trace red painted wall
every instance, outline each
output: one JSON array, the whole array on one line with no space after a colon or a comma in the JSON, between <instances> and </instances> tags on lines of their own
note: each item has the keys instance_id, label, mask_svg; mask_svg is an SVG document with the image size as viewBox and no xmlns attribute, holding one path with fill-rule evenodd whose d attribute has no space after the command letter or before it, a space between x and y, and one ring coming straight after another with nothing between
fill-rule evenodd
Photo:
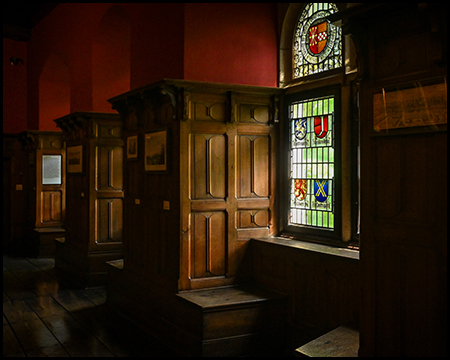
<instances>
[{"instance_id":1,"label":"red painted wall","mask_svg":"<svg viewBox=\"0 0 450 360\"><path fill-rule=\"evenodd\" d=\"M152 3L61 3L32 29L32 38L26 43L4 41L4 132L16 132L28 129L57 130L53 120L70 112L81 111L94 111L113 112L107 99L136 88L167 78L267 86L277 86L277 13L275 4L235 3L216 4ZM5 51L17 44L27 58L25 66L8 68L5 64L5 57L10 57Z\"/></svg>"},{"instance_id":2,"label":"red painted wall","mask_svg":"<svg viewBox=\"0 0 450 360\"><path fill-rule=\"evenodd\" d=\"M195 4L186 4L185 19L185 68L184 73L185 79L216 82L266 86L277 86L277 40L276 25L277 13L276 4L268 3L200 3Z\"/></svg>"},{"instance_id":3,"label":"red painted wall","mask_svg":"<svg viewBox=\"0 0 450 360\"><path fill-rule=\"evenodd\" d=\"M39 78L39 130L58 130L53 120L70 113L70 69L66 60L57 53L52 52L46 62Z\"/></svg>"},{"instance_id":4,"label":"red painted wall","mask_svg":"<svg viewBox=\"0 0 450 360\"><path fill-rule=\"evenodd\" d=\"M130 30L130 18L128 12L123 6L118 5L112 7L106 11L102 18L99 26L93 38L92 84L93 88L93 107L96 111L111 112L111 106L107 101L107 99L130 90L130 41L131 37Z\"/></svg>"},{"instance_id":5,"label":"red painted wall","mask_svg":"<svg viewBox=\"0 0 450 360\"><path fill-rule=\"evenodd\" d=\"M130 12L132 21L131 36L131 67L130 71L131 81L131 90L160 80L163 78L172 78L179 79L183 78L183 55L184 3L169 3L165 4L155 3L146 4L136 3L131 3L127 8Z\"/></svg>"},{"instance_id":6,"label":"red painted wall","mask_svg":"<svg viewBox=\"0 0 450 360\"><path fill-rule=\"evenodd\" d=\"M93 111L92 76L92 49L93 37L100 23L102 16L112 4L61 3L37 25L32 29L32 36L28 44L29 61L28 82L28 127L35 129L57 129L53 121L54 117L65 116L68 112L81 111ZM50 94L41 94L40 91L46 91L53 92L57 91L59 85L66 82L55 77L53 85L49 84L45 86L40 82L45 80L45 70L54 53L65 60L69 73L69 99L70 105L67 113L67 107L57 103L53 108L49 102L43 104L41 99L46 99ZM62 93L66 94L65 85ZM56 108L62 109L59 113Z\"/></svg>"},{"instance_id":7,"label":"red painted wall","mask_svg":"<svg viewBox=\"0 0 450 360\"><path fill-rule=\"evenodd\" d=\"M25 42L19 42L4 38L3 41L3 133L18 133L27 129L27 105L26 101L27 77L26 67L27 61L27 51ZM24 60L24 64L19 63L18 65L14 66L10 64L10 57L16 57Z\"/></svg>"}]
</instances>

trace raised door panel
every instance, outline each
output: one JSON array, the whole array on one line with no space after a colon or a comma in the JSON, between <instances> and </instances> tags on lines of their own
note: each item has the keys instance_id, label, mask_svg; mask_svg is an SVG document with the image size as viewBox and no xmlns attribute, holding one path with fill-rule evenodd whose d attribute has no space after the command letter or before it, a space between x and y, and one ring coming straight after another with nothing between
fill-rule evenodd
<instances>
[{"instance_id":1,"label":"raised door panel","mask_svg":"<svg viewBox=\"0 0 450 360\"><path fill-rule=\"evenodd\" d=\"M50 226L63 221L63 211L62 206L63 204L62 191L45 191L45 190L41 192L41 200L40 202L41 206L40 217L41 215L40 223L43 225L48 225Z\"/></svg>"},{"instance_id":2,"label":"raised door panel","mask_svg":"<svg viewBox=\"0 0 450 360\"><path fill-rule=\"evenodd\" d=\"M194 258L193 264L194 268L193 272L194 278L201 278L215 276L224 276L226 272L226 212L205 212L203 213L192 213L192 226L191 233L193 237L192 242Z\"/></svg>"},{"instance_id":3,"label":"raised door panel","mask_svg":"<svg viewBox=\"0 0 450 360\"><path fill-rule=\"evenodd\" d=\"M95 236L96 234L95 240L96 244L116 242L122 242L123 238L123 199L98 199L95 204L96 211L95 215L96 217L95 221L96 225Z\"/></svg>"},{"instance_id":4,"label":"raised door panel","mask_svg":"<svg viewBox=\"0 0 450 360\"><path fill-rule=\"evenodd\" d=\"M94 131L95 137L102 138L121 139L122 135L122 126L117 124L117 122L114 122L114 124L102 124L96 123L94 126Z\"/></svg>"},{"instance_id":5,"label":"raised door panel","mask_svg":"<svg viewBox=\"0 0 450 360\"><path fill-rule=\"evenodd\" d=\"M258 197L269 197L269 191L269 136L239 136L238 173L238 189L237 193L239 198Z\"/></svg>"},{"instance_id":6,"label":"raised door panel","mask_svg":"<svg viewBox=\"0 0 450 360\"><path fill-rule=\"evenodd\" d=\"M192 199L224 199L226 195L226 139L225 135L196 134L192 136L191 156L192 160L192 174L191 178L192 188Z\"/></svg>"},{"instance_id":7,"label":"raised door panel","mask_svg":"<svg viewBox=\"0 0 450 360\"><path fill-rule=\"evenodd\" d=\"M265 104L246 104L244 103L239 105L239 121L245 123L250 123L267 124L269 121L269 105Z\"/></svg>"},{"instance_id":8,"label":"raised door panel","mask_svg":"<svg viewBox=\"0 0 450 360\"><path fill-rule=\"evenodd\" d=\"M123 190L123 147L119 146L115 147L104 146L96 147L96 178L97 182L96 187L97 190Z\"/></svg>"},{"instance_id":9,"label":"raised door panel","mask_svg":"<svg viewBox=\"0 0 450 360\"><path fill-rule=\"evenodd\" d=\"M258 210L242 210L238 211L237 222L237 228L242 229L248 229L264 227L268 227L269 225L270 212L266 209L262 209Z\"/></svg>"},{"instance_id":10,"label":"raised door panel","mask_svg":"<svg viewBox=\"0 0 450 360\"><path fill-rule=\"evenodd\" d=\"M192 94L191 104L192 118L195 121L204 121L225 122L226 118L226 100L224 96L218 95Z\"/></svg>"}]
</instances>

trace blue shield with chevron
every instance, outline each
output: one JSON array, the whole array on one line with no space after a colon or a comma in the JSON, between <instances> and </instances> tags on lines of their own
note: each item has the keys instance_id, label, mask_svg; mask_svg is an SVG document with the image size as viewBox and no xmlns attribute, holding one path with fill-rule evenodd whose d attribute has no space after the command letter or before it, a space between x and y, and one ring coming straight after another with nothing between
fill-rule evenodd
<instances>
[{"instance_id":1,"label":"blue shield with chevron","mask_svg":"<svg viewBox=\"0 0 450 360\"><path fill-rule=\"evenodd\" d=\"M329 182L326 178L325 180L314 180L314 195L317 201L321 202L325 202L327 200L329 192Z\"/></svg>"}]
</instances>

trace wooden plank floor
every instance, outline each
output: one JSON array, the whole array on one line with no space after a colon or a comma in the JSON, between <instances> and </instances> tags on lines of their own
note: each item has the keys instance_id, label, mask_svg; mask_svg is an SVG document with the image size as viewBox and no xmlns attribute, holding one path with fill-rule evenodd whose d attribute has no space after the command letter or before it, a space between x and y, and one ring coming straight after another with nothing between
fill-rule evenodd
<instances>
[{"instance_id":1,"label":"wooden plank floor","mask_svg":"<svg viewBox=\"0 0 450 360\"><path fill-rule=\"evenodd\" d=\"M13 258L3 255L3 357L47 356L52 357L68 356L87 357L174 357L178 355L155 339L145 335L135 326L115 313L105 305L106 289L77 290L57 280L54 269L54 259Z\"/></svg>"}]
</instances>

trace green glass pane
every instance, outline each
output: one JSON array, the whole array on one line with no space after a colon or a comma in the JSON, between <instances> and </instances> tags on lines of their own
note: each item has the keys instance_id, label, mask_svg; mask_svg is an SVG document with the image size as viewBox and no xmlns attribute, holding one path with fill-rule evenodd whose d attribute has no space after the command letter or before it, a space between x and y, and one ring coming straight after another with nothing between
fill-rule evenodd
<instances>
[{"instance_id":1,"label":"green glass pane","mask_svg":"<svg viewBox=\"0 0 450 360\"><path fill-rule=\"evenodd\" d=\"M334 111L334 102L332 97L325 97L296 102L290 105L292 147L290 154L291 165L290 172L290 177L293 184L289 194L291 201L289 223L295 225L306 226L323 229L334 229L333 199L334 193L334 149L331 141L334 128L332 112ZM315 116L328 115L328 133L325 138L319 138L315 131ZM327 200L319 200L314 193L314 182L321 179L328 179L330 185L325 196ZM306 179L306 195L300 198L296 192L294 179ZM303 121L303 129L299 129L299 120Z\"/></svg>"},{"instance_id":2,"label":"green glass pane","mask_svg":"<svg viewBox=\"0 0 450 360\"><path fill-rule=\"evenodd\" d=\"M334 214L330 212L329 214L328 212L329 216L329 228L334 228Z\"/></svg>"}]
</instances>

